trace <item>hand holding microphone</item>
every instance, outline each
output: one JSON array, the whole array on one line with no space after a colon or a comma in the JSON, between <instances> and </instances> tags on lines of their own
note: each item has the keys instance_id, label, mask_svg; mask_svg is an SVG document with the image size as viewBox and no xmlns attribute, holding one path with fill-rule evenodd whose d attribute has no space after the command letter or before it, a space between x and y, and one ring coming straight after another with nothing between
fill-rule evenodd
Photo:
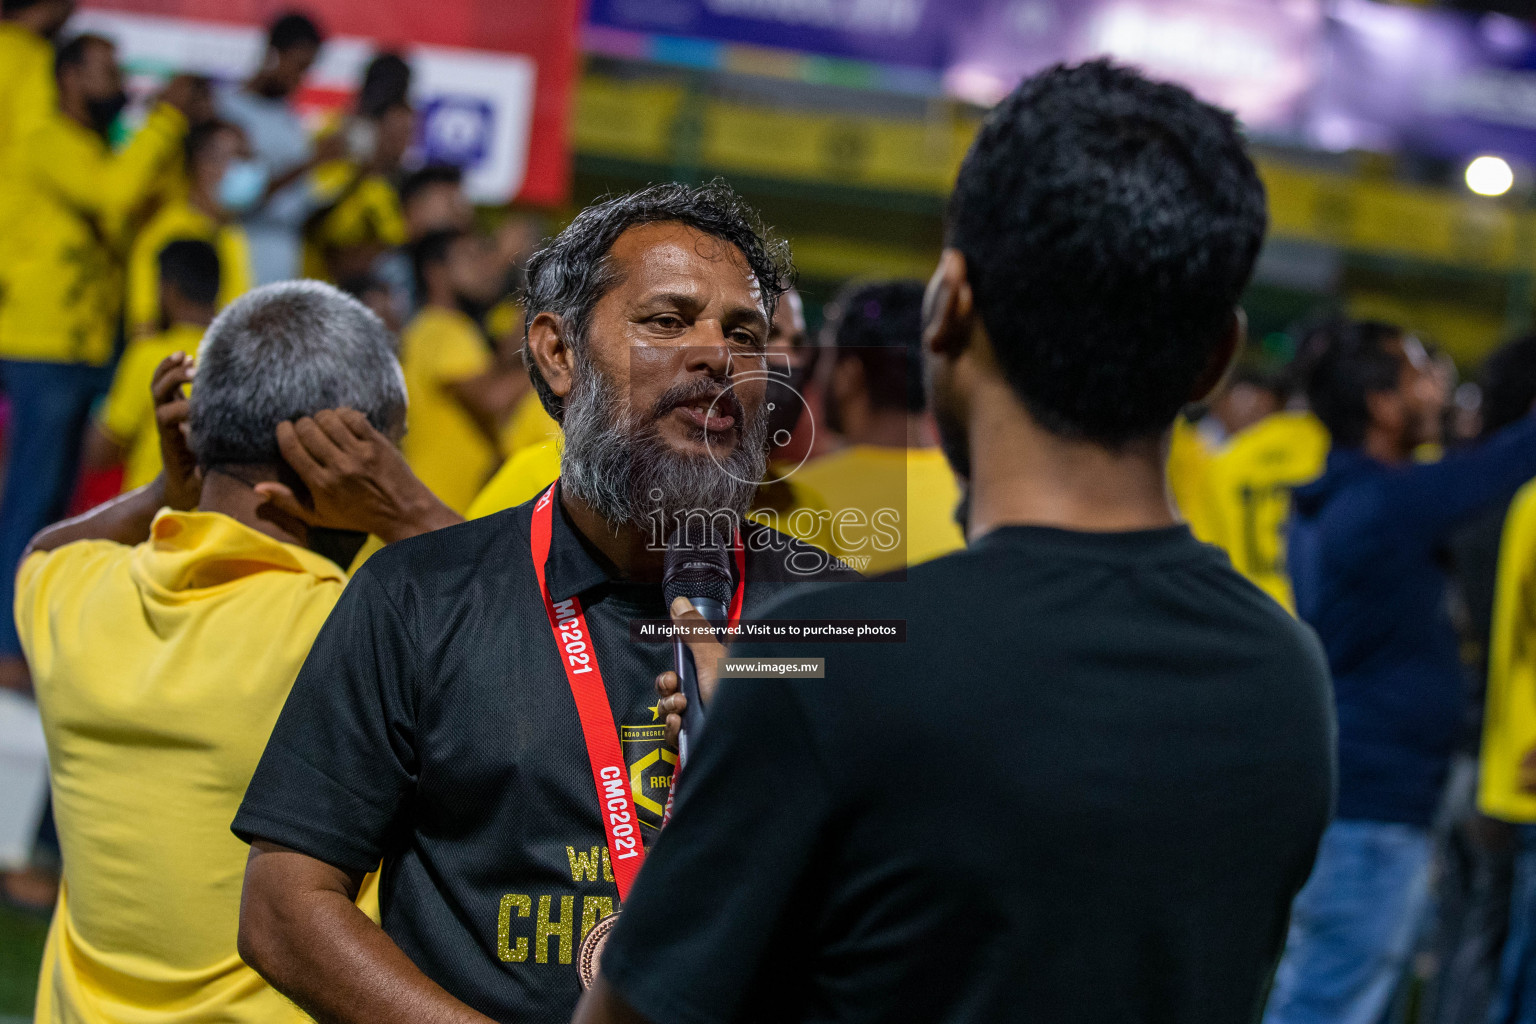
<instances>
[{"instance_id":1,"label":"hand holding microphone","mask_svg":"<svg viewBox=\"0 0 1536 1024\"><path fill-rule=\"evenodd\" d=\"M691 655L702 705L706 706L712 700L718 681L718 662L724 657L726 649L724 645L703 635L702 628L708 622L685 597L681 597L673 602L671 617L674 624L691 627L688 648ZM666 717L666 740L669 746L677 748L680 742L680 734L690 702L683 689L679 674L675 670L662 673L657 677L656 687L660 702L660 710Z\"/></svg>"},{"instance_id":2,"label":"hand holding microphone","mask_svg":"<svg viewBox=\"0 0 1536 1024\"><path fill-rule=\"evenodd\" d=\"M673 623L685 628L685 636L674 640L674 670L657 678L662 709L667 713L667 739L679 747L680 757L686 759L688 738L696 742L704 724L704 710L718 682L718 664L726 649L713 634L726 623L733 589L729 558L725 546L711 536L693 543L680 536L671 537L666 554L663 584Z\"/></svg>"}]
</instances>

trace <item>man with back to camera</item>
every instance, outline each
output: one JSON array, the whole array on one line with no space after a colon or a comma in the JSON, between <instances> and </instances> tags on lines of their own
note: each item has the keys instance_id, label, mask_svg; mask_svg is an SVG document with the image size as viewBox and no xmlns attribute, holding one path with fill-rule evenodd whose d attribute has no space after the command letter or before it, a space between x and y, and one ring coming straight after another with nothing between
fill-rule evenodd
<instances>
[{"instance_id":1,"label":"man with back to camera","mask_svg":"<svg viewBox=\"0 0 1536 1024\"><path fill-rule=\"evenodd\" d=\"M1289 901L1305 879L1331 808L1332 721L1326 670L1314 637L1178 523L1165 486L1165 447L1179 408L1214 388L1243 337L1239 300L1265 232L1264 193L1231 115L1103 61L1051 69L1025 81L989 115L964 162L950 203L947 246L928 289L923 346L929 391L946 452L970 485L969 549L908 570L905 583L815 589L771 608L781 618L905 618L905 645L741 645L737 656L825 656L825 680L735 680L721 685L667 825L602 956L601 975L576 1021L916 1021L1231 1022L1256 1020L1283 941Z\"/></svg>"},{"instance_id":2,"label":"man with back to camera","mask_svg":"<svg viewBox=\"0 0 1536 1024\"><path fill-rule=\"evenodd\" d=\"M1316 629L1328 656L1337 701L1339 786L1337 815L1322 840L1316 869L1296 901L1288 943L1266 1019L1271 1024L1379 1020L1387 1011L1403 977L1430 897L1431 831L1464 715L1468 692L1457 633L1450 616L1444 555L1455 531L1487 509L1506 505L1524 482L1536 475L1536 418L1524 416L1484 440L1426 464L1413 461L1416 448L1440 440L1448 389L1423 344L1397 326L1374 322L1341 322L1331 326L1313 350L1306 383L1309 406L1330 434L1331 449L1321 478L1294 491L1288 555L1298 615Z\"/></svg>"},{"instance_id":3,"label":"man with back to camera","mask_svg":"<svg viewBox=\"0 0 1536 1024\"><path fill-rule=\"evenodd\" d=\"M762 369L769 324L790 271L785 248L765 238L755 215L727 187L666 184L605 201L582 212L528 267L526 346L533 385L564 431L561 478L536 501L374 555L354 576L301 673L232 827L252 843L240 925L241 955L272 983L319 1020L367 1023L568 1020L580 990L576 955L598 921L618 909L662 815L676 758L665 746L654 676L671 663L670 645L630 642L630 621L667 617L660 579L663 553L651 544L652 516L715 510L740 523L732 579L747 618L794 580L850 575L822 552L742 518L765 467L767 438ZM351 903L359 880L382 859L382 931ZM594 778L612 779L600 802Z\"/></svg>"},{"instance_id":4,"label":"man with back to camera","mask_svg":"<svg viewBox=\"0 0 1536 1024\"><path fill-rule=\"evenodd\" d=\"M193 375L190 347L167 354L141 386L154 404L152 428L165 453L166 470L124 496L38 533L19 567L15 616L34 678L48 744L64 879L44 953L35 1017L40 1024L108 1022L266 1024L309 1020L238 959L235 940L245 849L226 829L306 652L344 586L346 554L337 554L317 521L399 539L458 519L414 479L389 440L404 428L407 397L389 334L359 303L316 281L269 286L240 300L215 322L201 347L194 394L182 394ZM284 515L265 499L270 488L291 497L303 478L309 504ZM317 459L332 471L295 475Z\"/></svg>"},{"instance_id":5,"label":"man with back to camera","mask_svg":"<svg viewBox=\"0 0 1536 1024\"><path fill-rule=\"evenodd\" d=\"M825 331L831 342L819 361L818 375L824 400L826 425L846 442L845 447L810 461L792 478L823 496L830 513L829 535L833 552L871 576L934 558L964 546L964 538L954 516L961 494L955 474L934 442L926 417L920 367L922 283L915 281L860 282L844 288L830 306Z\"/></svg>"}]
</instances>

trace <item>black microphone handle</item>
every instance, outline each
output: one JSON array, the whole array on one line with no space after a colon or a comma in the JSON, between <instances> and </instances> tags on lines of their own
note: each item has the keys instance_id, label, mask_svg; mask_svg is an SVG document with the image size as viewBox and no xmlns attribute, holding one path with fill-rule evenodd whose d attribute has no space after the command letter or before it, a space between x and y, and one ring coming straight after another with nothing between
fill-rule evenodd
<instances>
[{"instance_id":1,"label":"black microphone handle","mask_svg":"<svg viewBox=\"0 0 1536 1024\"><path fill-rule=\"evenodd\" d=\"M674 669L678 675L687 704L683 717L683 735L680 740L680 756L686 758L690 743L697 743L704 726L705 713L699 689L697 674L691 652L682 638L674 638ZM713 598L689 597L696 610L713 625L723 628L727 621L727 608Z\"/></svg>"}]
</instances>

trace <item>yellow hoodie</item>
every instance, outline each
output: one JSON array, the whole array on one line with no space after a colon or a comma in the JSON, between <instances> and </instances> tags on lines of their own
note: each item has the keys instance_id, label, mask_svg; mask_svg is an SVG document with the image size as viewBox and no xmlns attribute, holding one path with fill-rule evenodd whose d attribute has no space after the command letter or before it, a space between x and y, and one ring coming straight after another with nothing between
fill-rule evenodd
<instances>
[{"instance_id":1,"label":"yellow hoodie","mask_svg":"<svg viewBox=\"0 0 1536 1024\"><path fill-rule=\"evenodd\" d=\"M99 135L55 110L22 143L17 172L8 184L14 192L15 212L5 242L6 300L0 307L0 358L99 365L109 361L122 308L123 271L130 228L156 190L167 184L166 168L178 155L187 126L183 114L163 103L151 112L135 138L114 154Z\"/></svg>"}]
</instances>

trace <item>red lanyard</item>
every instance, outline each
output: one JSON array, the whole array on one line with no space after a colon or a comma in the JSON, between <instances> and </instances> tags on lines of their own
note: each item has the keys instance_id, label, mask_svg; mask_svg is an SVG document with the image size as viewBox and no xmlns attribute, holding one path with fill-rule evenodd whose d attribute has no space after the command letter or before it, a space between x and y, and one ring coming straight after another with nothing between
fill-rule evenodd
<instances>
[{"instance_id":1,"label":"red lanyard","mask_svg":"<svg viewBox=\"0 0 1536 1024\"><path fill-rule=\"evenodd\" d=\"M546 564L551 547L554 491L553 483L534 506L531 527L531 555L549 621L579 716L604 825L613 874L621 903L626 897L644 859L639 820L614 718L579 597L553 602L546 578ZM730 625L739 622L744 593L745 557L739 530L733 543L738 580L729 611Z\"/></svg>"}]
</instances>

